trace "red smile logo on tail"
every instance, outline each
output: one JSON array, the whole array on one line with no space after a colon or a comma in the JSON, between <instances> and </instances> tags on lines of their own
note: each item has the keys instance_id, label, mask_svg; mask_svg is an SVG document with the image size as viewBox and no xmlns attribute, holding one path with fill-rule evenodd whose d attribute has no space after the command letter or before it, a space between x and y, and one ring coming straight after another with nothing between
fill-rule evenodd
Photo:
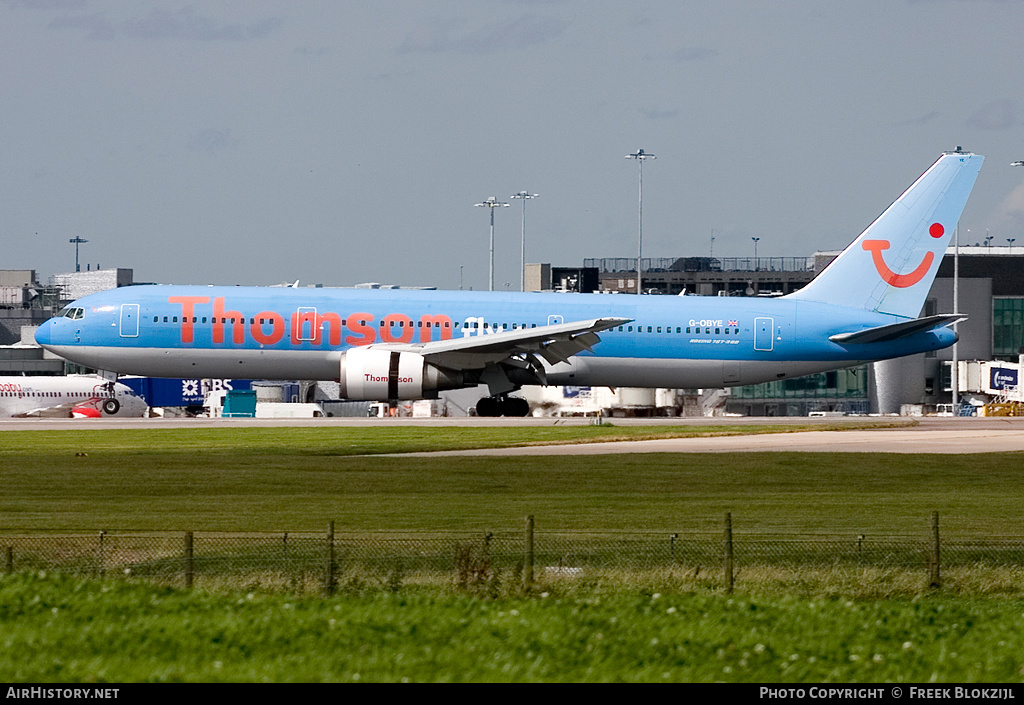
<instances>
[{"instance_id":1,"label":"red smile logo on tail","mask_svg":"<svg viewBox=\"0 0 1024 705\"><path fill-rule=\"evenodd\" d=\"M934 260L934 255L931 251L927 252L919 266L908 274L898 274L892 271L885 262L883 257L882 252L890 247L890 242L886 240L865 240L862 244L863 249L871 252L874 265L883 281L894 287L905 288L915 285L922 280L929 270ZM944 233L944 227L939 223L933 223L929 229L929 234L934 238L940 238Z\"/></svg>"}]
</instances>

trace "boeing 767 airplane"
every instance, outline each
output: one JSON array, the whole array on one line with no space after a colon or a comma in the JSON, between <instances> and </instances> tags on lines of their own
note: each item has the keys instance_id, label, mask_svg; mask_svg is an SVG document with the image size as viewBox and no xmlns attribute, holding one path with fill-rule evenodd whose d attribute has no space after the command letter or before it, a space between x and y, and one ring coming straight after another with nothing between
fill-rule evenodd
<instances>
[{"instance_id":1,"label":"boeing 767 airplane","mask_svg":"<svg viewBox=\"0 0 1024 705\"><path fill-rule=\"evenodd\" d=\"M486 384L491 395L477 404L480 415L526 415L526 401L508 395L526 385L564 385L683 388L747 385L946 348L957 340L949 325L963 317L953 314L919 317L925 298L982 165L983 156L957 151L945 153L803 290L778 298L753 298L536 293L144 285L116 289L80 298L39 328L35 337L43 347L71 361L109 373L164 377L338 380L344 399L392 401L435 397L439 391Z\"/></svg>"}]
</instances>

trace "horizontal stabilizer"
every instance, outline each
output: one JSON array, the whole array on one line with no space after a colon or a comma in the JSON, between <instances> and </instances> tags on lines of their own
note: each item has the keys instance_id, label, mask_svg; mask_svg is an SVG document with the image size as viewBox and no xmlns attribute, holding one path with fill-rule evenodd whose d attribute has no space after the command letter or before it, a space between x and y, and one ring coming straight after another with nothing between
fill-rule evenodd
<instances>
[{"instance_id":1,"label":"horizontal stabilizer","mask_svg":"<svg viewBox=\"0 0 1024 705\"><path fill-rule=\"evenodd\" d=\"M857 331L833 335L829 337L832 342L842 344L864 344L889 341L946 326L967 318L967 316L960 314L941 314Z\"/></svg>"}]
</instances>

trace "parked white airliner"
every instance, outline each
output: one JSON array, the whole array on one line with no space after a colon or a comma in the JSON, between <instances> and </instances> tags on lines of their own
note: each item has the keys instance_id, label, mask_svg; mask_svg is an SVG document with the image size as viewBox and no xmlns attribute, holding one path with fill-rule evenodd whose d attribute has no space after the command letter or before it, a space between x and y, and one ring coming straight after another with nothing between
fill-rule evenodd
<instances>
[{"instance_id":1,"label":"parked white airliner","mask_svg":"<svg viewBox=\"0 0 1024 705\"><path fill-rule=\"evenodd\" d=\"M63 376L0 377L0 417L44 417L67 418L136 417L143 416L148 407L145 401L125 385L118 383L112 385L102 377L90 375Z\"/></svg>"}]
</instances>

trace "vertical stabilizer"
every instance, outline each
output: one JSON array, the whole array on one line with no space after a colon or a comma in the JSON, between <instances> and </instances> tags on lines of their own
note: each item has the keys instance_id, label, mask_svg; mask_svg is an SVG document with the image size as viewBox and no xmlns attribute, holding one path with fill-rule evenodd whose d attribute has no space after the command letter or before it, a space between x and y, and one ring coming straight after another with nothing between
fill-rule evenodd
<instances>
[{"instance_id":1,"label":"vertical stabilizer","mask_svg":"<svg viewBox=\"0 0 1024 705\"><path fill-rule=\"evenodd\" d=\"M983 156L958 151L945 153L922 175L852 243L807 286L787 297L869 310L911 318L918 316L982 164Z\"/></svg>"}]
</instances>

